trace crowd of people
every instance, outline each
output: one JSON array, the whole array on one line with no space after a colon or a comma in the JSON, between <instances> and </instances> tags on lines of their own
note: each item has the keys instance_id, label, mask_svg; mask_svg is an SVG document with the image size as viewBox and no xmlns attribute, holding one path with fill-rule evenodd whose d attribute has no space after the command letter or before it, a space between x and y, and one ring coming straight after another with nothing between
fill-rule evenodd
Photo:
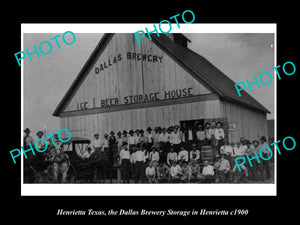
<instances>
[{"instance_id":1,"label":"crowd of people","mask_svg":"<svg viewBox=\"0 0 300 225\"><path fill-rule=\"evenodd\" d=\"M191 129L184 126L181 128L177 125L166 128L155 127L153 131L151 127L147 128L146 132L142 129L119 132L116 135L112 130L109 135L105 133L102 141L97 133L91 144L91 148L82 156L87 158L95 151L105 151L111 154L110 158L115 161L114 165L120 168L123 182L128 184L132 178L135 183L142 182L154 183L169 182L182 182L186 183L193 182L238 182L242 179L246 182L250 180L263 182L271 177L269 162L262 160L260 164L256 160L252 160L252 165L246 164L241 167L242 171L238 172L234 159L244 155L254 156L254 150L259 156L259 151L262 146L267 145L267 139L263 136L258 140L251 142L242 137L238 143L228 143L221 122L217 122L216 127L212 127L210 123L206 123L203 129L201 124L197 126L196 132ZM213 154L213 161L206 160L202 153L203 146L210 146ZM267 150L262 154L270 154ZM268 156L262 155L266 158Z\"/></svg>"},{"instance_id":2,"label":"crowd of people","mask_svg":"<svg viewBox=\"0 0 300 225\"><path fill-rule=\"evenodd\" d=\"M87 159L95 152L104 152L113 166L119 170L121 177L122 183L130 183L133 179L135 183L174 183L207 182L211 183L218 182L222 183L229 182L238 182L242 179L246 182L249 180L262 182L271 177L269 162L263 160L259 163L253 159L251 165L245 164L241 166L242 172L238 171L234 159L244 155L254 156L255 152L259 155L259 151L262 146L269 145L266 139L263 135L259 140L255 140L251 142L242 137L237 143L228 143L221 122L217 122L215 127L208 123L203 126L198 124L195 132L191 127L186 127L184 123L181 128L177 125L166 128L155 127L153 131L150 126L145 131L141 129L119 132L115 135L114 130L100 138L99 134L95 134L90 146L86 151L76 153L81 157ZM213 157L211 161L202 155L204 146L211 149ZM262 154L270 154L267 150ZM266 158L269 156L262 155Z\"/></svg>"}]
</instances>

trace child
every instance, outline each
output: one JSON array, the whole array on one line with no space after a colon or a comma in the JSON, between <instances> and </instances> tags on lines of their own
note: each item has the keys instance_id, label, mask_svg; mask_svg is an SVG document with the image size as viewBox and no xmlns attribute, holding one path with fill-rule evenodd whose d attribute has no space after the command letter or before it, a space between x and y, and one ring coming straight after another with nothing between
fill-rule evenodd
<instances>
[{"instance_id":1,"label":"child","mask_svg":"<svg viewBox=\"0 0 300 225\"><path fill-rule=\"evenodd\" d=\"M149 162L149 164L145 171L145 173L148 183L154 183L155 181L155 177L156 173L155 172L155 168L153 166L152 162Z\"/></svg>"},{"instance_id":2,"label":"child","mask_svg":"<svg viewBox=\"0 0 300 225\"><path fill-rule=\"evenodd\" d=\"M182 164L181 170L182 174L181 179L180 178L181 182L185 183L189 183L190 182L191 174L191 168L188 166L186 161L183 161Z\"/></svg>"},{"instance_id":3,"label":"child","mask_svg":"<svg viewBox=\"0 0 300 225\"><path fill-rule=\"evenodd\" d=\"M169 179L169 172L170 168L165 164L166 163L160 162L157 167L156 169L157 179L158 183L166 183Z\"/></svg>"},{"instance_id":4,"label":"child","mask_svg":"<svg viewBox=\"0 0 300 225\"><path fill-rule=\"evenodd\" d=\"M177 165L175 161L171 161L170 176L170 180L173 184L173 182L178 182L180 180L181 170L180 166L178 164Z\"/></svg>"}]
</instances>

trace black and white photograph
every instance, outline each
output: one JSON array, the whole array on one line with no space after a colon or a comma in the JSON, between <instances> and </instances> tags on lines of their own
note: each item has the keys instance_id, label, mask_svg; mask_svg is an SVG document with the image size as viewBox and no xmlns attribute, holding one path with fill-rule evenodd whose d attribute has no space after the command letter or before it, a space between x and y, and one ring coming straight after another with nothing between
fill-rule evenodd
<instances>
[{"instance_id":1,"label":"black and white photograph","mask_svg":"<svg viewBox=\"0 0 300 225\"><path fill-rule=\"evenodd\" d=\"M23 114L24 150L29 149L29 142L33 147L37 138L42 138L47 141L38 140L36 148L48 150L33 155L31 151L27 151L28 158L23 160L23 188L28 184L75 184L88 184L113 190L108 184L124 184L128 185L143 184L159 185L166 184L202 185L207 184L220 190L219 184L260 184L274 184L276 169L274 159L268 150L258 153L263 146L269 146L274 140L274 118L275 108L274 81L266 86L255 82L255 77L264 71L268 71L275 66L275 25L265 25L264 33L245 29L240 33L217 33L218 27L211 26L212 33L206 32L196 33L189 31L185 33L152 34L139 39L139 44L134 33L83 33L72 31L57 33L23 32L23 49L34 50L33 45L46 42L39 45L40 51L50 53L46 55L34 53L23 60L24 108ZM259 159L245 161L237 166L235 159L245 156L255 157L255 151ZM242 81L246 83L247 78L249 88L238 92L235 84ZM202 195L206 192L198 188L193 194ZM266 76L263 82L268 83L270 78ZM235 25L226 25L237 29ZM31 30L36 29L33 23ZM265 161L261 157L271 159Z\"/></svg>"}]
</instances>

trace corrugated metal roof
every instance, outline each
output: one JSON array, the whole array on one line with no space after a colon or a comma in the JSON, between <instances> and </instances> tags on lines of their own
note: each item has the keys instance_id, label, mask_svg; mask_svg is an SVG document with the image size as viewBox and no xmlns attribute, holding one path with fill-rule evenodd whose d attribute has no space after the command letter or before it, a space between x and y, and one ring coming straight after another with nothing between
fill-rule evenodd
<instances>
[{"instance_id":1,"label":"corrugated metal roof","mask_svg":"<svg viewBox=\"0 0 300 225\"><path fill-rule=\"evenodd\" d=\"M249 108L263 112L271 113L263 106L245 91L241 91L241 97L239 97L234 86L235 82L233 81L222 72L206 59L193 51L191 49L185 48L175 43L164 34L159 34L161 36L151 35L152 41L192 75L195 79L209 87L226 100L241 104ZM75 93L87 74L88 70L93 64L99 54L101 54L108 43L114 34L105 34L102 38L97 46L70 87L65 95L53 113L53 116L58 116Z\"/></svg>"}]
</instances>

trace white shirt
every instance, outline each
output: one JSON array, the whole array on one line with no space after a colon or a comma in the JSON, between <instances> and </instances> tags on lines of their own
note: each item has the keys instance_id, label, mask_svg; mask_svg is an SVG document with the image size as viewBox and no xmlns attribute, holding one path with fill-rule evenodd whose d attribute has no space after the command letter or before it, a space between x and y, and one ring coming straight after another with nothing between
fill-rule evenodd
<instances>
[{"instance_id":1,"label":"white shirt","mask_svg":"<svg viewBox=\"0 0 300 225\"><path fill-rule=\"evenodd\" d=\"M204 140L205 136L205 135L204 131L197 131L196 134L197 140Z\"/></svg>"},{"instance_id":2,"label":"white shirt","mask_svg":"<svg viewBox=\"0 0 300 225\"><path fill-rule=\"evenodd\" d=\"M223 140L225 136L224 131L222 128L216 128L214 131L214 137L218 140L222 139L223 137Z\"/></svg>"},{"instance_id":3,"label":"white shirt","mask_svg":"<svg viewBox=\"0 0 300 225\"><path fill-rule=\"evenodd\" d=\"M120 161L123 159L129 159L130 161L131 158L129 150L122 149L120 152Z\"/></svg>"},{"instance_id":4,"label":"white shirt","mask_svg":"<svg viewBox=\"0 0 300 225\"><path fill-rule=\"evenodd\" d=\"M129 145L133 145L137 143L135 142L136 140L135 136L129 136L128 139L128 143Z\"/></svg>"},{"instance_id":5,"label":"white shirt","mask_svg":"<svg viewBox=\"0 0 300 225\"><path fill-rule=\"evenodd\" d=\"M171 160L177 162L177 153L175 152L169 152L167 155L167 162L169 165Z\"/></svg>"},{"instance_id":6,"label":"white shirt","mask_svg":"<svg viewBox=\"0 0 300 225\"><path fill-rule=\"evenodd\" d=\"M181 142L180 134L179 131L177 133L173 132L171 133L170 138L170 143L173 144L180 144Z\"/></svg>"},{"instance_id":7,"label":"white shirt","mask_svg":"<svg viewBox=\"0 0 300 225\"><path fill-rule=\"evenodd\" d=\"M183 160L187 162L188 162L188 151L186 150L181 150L178 154L178 160Z\"/></svg>"},{"instance_id":8,"label":"white shirt","mask_svg":"<svg viewBox=\"0 0 300 225\"><path fill-rule=\"evenodd\" d=\"M159 161L159 153L157 151L153 152L154 151L150 152L150 157L151 161Z\"/></svg>"},{"instance_id":9,"label":"white shirt","mask_svg":"<svg viewBox=\"0 0 300 225\"><path fill-rule=\"evenodd\" d=\"M155 174L155 168L153 166L151 167L148 166L146 169L145 174L147 176L154 176Z\"/></svg>"},{"instance_id":10,"label":"white shirt","mask_svg":"<svg viewBox=\"0 0 300 225\"><path fill-rule=\"evenodd\" d=\"M233 150L231 146L229 145L225 145L220 148L221 153L223 153L227 155L233 155Z\"/></svg>"},{"instance_id":11,"label":"white shirt","mask_svg":"<svg viewBox=\"0 0 300 225\"><path fill-rule=\"evenodd\" d=\"M235 150L235 155L237 156L241 156L246 154L247 145L246 147L246 145L240 145L240 147L236 147Z\"/></svg>"},{"instance_id":12,"label":"white shirt","mask_svg":"<svg viewBox=\"0 0 300 225\"><path fill-rule=\"evenodd\" d=\"M205 137L210 140L212 135L212 130L210 127L209 129L205 129L204 133L205 131Z\"/></svg>"},{"instance_id":13,"label":"white shirt","mask_svg":"<svg viewBox=\"0 0 300 225\"><path fill-rule=\"evenodd\" d=\"M143 151L139 150L135 152L134 155L134 159L133 157L134 163L138 161L143 161L144 163L146 159L145 154Z\"/></svg>"},{"instance_id":14,"label":"white shirt","mask_svg":"<svg viewBox=\"0 0 300 225\"><path fill-rule=\"evenodd\" d=\"M108 139L104 139L102 143L102 147L104 148L108 148L109 147L109 143Z\"/></svg>"},{"instance_id":15,"label":"white shirt","mask_svg":"<svg viewBox=\"0 0 300 225\"><path fill-rule=\"evenodd\" d=\"M161 133L159 136L158 141L160 142L164 142L165 143L169 141L170 137L171 136L167 133Z\"/></svg>"},{"instance_id":16,"label":"white shirt","mask_svg":"<svg viewBox=\"0 0 300 225\"><path fill-rule=\"evenodd\" d=\"M214 175L214 170L213 166L209 165L205 166L204 166L202 171L202 175Z\"/></svg>"},{"instance_id":17,"label":"white shirt","mask_svg":"<svg viewBox=\"0 0 300 225\"><path fill-rule=\"evenodd\" d=\"M152 143L153 141L153 133L152 132L150 133L147 132L145 135L147 137L148 141L148 143Z\"/></svg>"},{"instance_id":18,"label":"white shirt","mask_svg":"<svg viewBox=\"0 0 300 225\"><path fill-rule=\"evenodd\" d=\"M92 145L91 145L93 149L95 148L99 148L103 145L102 144L100 139L95 139L92 141Z\"/></svg>"},{"instance_id":19,"label":"white shirt","mask_svg":"<svg viewBox=\"0 0 300 225\"><path fill-rule=\"evenodd\" d=\"M170 175L173 177L177 175L179 174L177 173L179 173L181 168L180 167L179 165L174 165L176 166L171 166L170 171Z\"/></svg>"}]
</instances>

